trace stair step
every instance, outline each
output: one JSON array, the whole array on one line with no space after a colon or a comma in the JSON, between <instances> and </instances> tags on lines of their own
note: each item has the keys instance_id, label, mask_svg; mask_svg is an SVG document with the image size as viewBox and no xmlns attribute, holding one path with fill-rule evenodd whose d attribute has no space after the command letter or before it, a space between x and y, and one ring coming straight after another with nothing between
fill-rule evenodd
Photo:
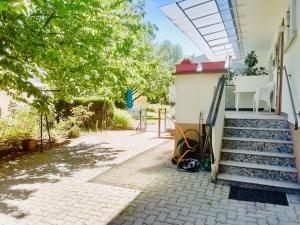
<instances>
[{"instance_id":1,"label":"stair step","mask_svg":"<svg viewBox=\"0 0 300 225\"><path fill-rule=\"evenodd\" d=\"M265 139L251 138L231 137L224 137L222 143L222 148L225 149L242 149L254 151L274 152L285 153L293 153L293 142L289 140L273 140Z\"/></svg>"},{"instance_id":2,"label":"stair step","mask_svg":"<svg viewBox=\"0 0 300 225\"><path fill-rule=\"evenodd\" d=\"M300 191L300 185L296 183L287 182L270 180L258 178L248 177L235 175L227 174L219 174L217 177L218 180L228 182L232 185L243 186L243 184L246 184L247 186L260 188L273 190L286 191Z\"/></svg>"},{"instance_id":3,"label":"stair step","mask_svg":"<svg viewBox=\"0 0 300 225\"><path fill-rule=\"evenodd\" d=\"M245 176L273 180L289 182L297 182L297 172L296 168L286 167L281 166L269 165L254 163L243 162L229 161L220 161L220 173L225 173L235 175Z\"/></svg>"},{"instance_id":4,"label":"stair step","mask_svg":"<svg viewBox=\"0 0 300 225\"><path fill-rule=\"evenodd\" d=\"M237 129L252 130L256 130L271 131L290 131L290 129L274 128L266 128L250 127L233 127L227 126L229 127L224 127L224 129Z\"/></svg>"},{"instance_id":5,"label":"stair step","mask_svg":"<svg viewBox=\"0 0 300 225\"><path fill-rule=\"evenodd\" d=\"M234 166L237 167L251 168L256 169L262 169L275 171L288 172L296 173L297 172L296 168L291 168L278 166L268 165L264 165L252 163L241 162L227 161L220 161L220 165Z\"/></svg>"},{"instance_id":6,"label":"stair step","mask_svg":"<svg viewBox=\"0 0 300 225\"><path fill-rule=\"evenodd\" d=\"M225 127L245 127L262 128L266 128L285 129L289 129L289 124L287 120L285 119L240 119L226 118L225 121Z\"/></svg>"},{"instance_id":7,"label":"stair step","mask_svg":"<svg viewBox=\"0 0 300 225\"><path fill-rule=\"evenodd\" d=\"M264 128L241 127L225 127L224 130L224 134L223 132L224 137L233 137L250 138L261 139L282 140L286 140L291 141L292 139L292 135L290 130L286 129L282 129Z\"/></svg>"},{"instance_id":8,"label":"stair step","mask_svg":"<svg viewBox=\"0 0 300 225\"><path fill-rule=\"evenodd\" d=\"M296 166L295 162L295 158L293 154L282 153L270 152L263 152L244 150L227 149L223 149L221 153L221 159L227 161L244 162L248 163L265 164L269 165L291 167L295 168Z\"/></svg>"},{"instance_id":9,"label":"stair step","mask_svg":"<svg viewBox=\"0 0 300 225\"><path fill-rule=\"evenodd\" d=\"M289 158L293 159L296 157L293 154L287 153L268 152L251 151L247 150L237 149L222 149L222 152L229 153L245 154L250 155L256 155L263 156L276 157Z\"/></svg>"},{"instance_id":10,"label":"stair step","mask_svg":"<svg viewBox=\"0 0 300 225\"><path fill-rule=\"evenodd\" d=\"M223 140L231 140L240 141L257 142L273 143L277 143L281 144L279 143L293 144L293 141L287 140L274 140L259 138L249 138L233 137L224 137Z\"/></svg>"}]
</instances>

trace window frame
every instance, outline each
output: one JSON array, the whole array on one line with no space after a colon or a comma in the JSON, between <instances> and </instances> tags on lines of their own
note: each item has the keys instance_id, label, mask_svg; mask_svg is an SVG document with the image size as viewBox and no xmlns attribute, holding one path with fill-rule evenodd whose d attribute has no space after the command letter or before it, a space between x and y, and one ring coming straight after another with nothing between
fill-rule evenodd
<instances>
[{"instance_id":1,"label":"window frame","mask_svg":"<svg viewBox=\"0 0 300 225\"><path fill-rule=\"evenodd\" d=\"M296 8L297 0L290 0L290 4L288 9L286 13L285 22L286 20L285 27L285 52L287 51L295 39L297 35L297 14L296 16L297 11Z\"/></svg>"}]
</instances>

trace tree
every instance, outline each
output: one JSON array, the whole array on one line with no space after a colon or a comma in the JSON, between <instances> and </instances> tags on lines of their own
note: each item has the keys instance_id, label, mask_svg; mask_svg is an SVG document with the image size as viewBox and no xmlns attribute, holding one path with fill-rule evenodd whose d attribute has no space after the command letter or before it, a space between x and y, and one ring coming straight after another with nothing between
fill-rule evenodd
<instances>
[{"instance_id":1,"label":"tree","mask_svg":"<svg viewBox=\"0 0 300 225\"><path fill-rule=\"evenodd\" d=\"M97 94L105 95L109 98L121 98L128 87L134 83L146 83L147 75L153 75L158 72L159 61L153 56L153 48L148 44L149 37L155 32L153 26L141 22L144 15L143 5L139 4L135 5L126 0L88 0L84 1L78 0L69 1L57 0L31 0L26 1L16 0L0 2L1 21L0 26L0 89L5 90L16 99L26 101L30 100L34 106L40 109L47 109L49 98L34 84L33 80L37 79L46 84L48 88L61 90L53 94L55 98L69 98L73 96ZM152 56L150 64L148 56Z\"/></svg>"},{"instance_id":2,"label":"tree","mask_svg":"<svg viewBox=\"0 0 300 225\"><path fill-rule=\"evenodd\" d=\"M153 40L149 40L147 44L148 44L148 51L144 51L144 55L144 59L148 62L143 71L139 71L140 75L139 79L132 80L131 87L133 89L134 99L136 99L143 95L148 97L151 102L156 102L167 103L168 90L170 85L173 81L173 78L171 74L175 68L175 64L179 62L183 57L182 47L180 45L176 45L172 44L169 40L167 40L158 45L154 46L154 51L152 44L151 44Z\"/></svg>"},{"instance_id":3,"label":"tree","mask_svg":"<svg viewBox=\"0 0 300 225\"><path fill-rule=\"evenodd\" d=\"M165 41L158 45L156 50L158 55L160 55L162 60L168 64L167 66L171 69L174 70L175 66L183 57L183 53L182 48L181 46L177 44L177 45L172 44L169 40L165 40Z\"/></svg>"}]
</instances>

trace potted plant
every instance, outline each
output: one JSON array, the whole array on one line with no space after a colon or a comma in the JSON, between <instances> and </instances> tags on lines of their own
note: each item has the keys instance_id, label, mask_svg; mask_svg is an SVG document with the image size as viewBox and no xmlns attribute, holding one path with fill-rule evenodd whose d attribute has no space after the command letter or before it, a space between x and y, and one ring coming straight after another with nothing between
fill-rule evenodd
<instances>
[{"instance_id":1,"label":"potted plant","mask_svg":"<svg viewBox=\"0 0 300 225\"><path fill-rule=\"evenodd\" d=\"M22 149L25 151L36 151L37 147L36 149L37 144L37 140L31 138L31 136L28 136L28 137L22 140L21 141Z\"/></svg>"},{"instance_id":2,"label":"potted plant","mask_svg":"<svg viewBox=\"0 0 300 225\"><path fill-rule=\"evenodd\" d=\"M15 125L18 130L21 141L22 149L25 151L34 151L36 150L37 142L38 141L33 138L34 137L37 131L37 122L36 118L35 113L29 110L23 109L21 109L16 113L15 118Z\"/></svg>"},{"instance_id":3,"label":"potted plant","mask_svg":"<svg viewBox=\"0 0 300 225\"><path fill-rule=\"evenodd\" d=\"M244 63L246 66L246 67L242 73L242 75L247 76L253 76L264 75L268 75L268 74L265 67L259 67L255 66L258 64L258 57L255 52L256 51L250 51L252 52L248 53L244 61Z\"/></svg>"}]
</instances>

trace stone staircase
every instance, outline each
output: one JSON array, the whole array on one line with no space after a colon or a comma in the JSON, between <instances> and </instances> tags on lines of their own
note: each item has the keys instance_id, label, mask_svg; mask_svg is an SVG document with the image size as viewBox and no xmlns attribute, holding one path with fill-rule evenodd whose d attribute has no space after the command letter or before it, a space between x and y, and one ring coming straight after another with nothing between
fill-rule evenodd
<instances>
[{"instance_id":1,"label":"stone staircase","mask_svg":"<svg viewBox=\"0 0 300 225\"><path fill-rule=\"evenodd\" d=\"M297 182L297 173L294 154L293 153L293 144L291 131L288 122L285 118L281 117L278 119L253 119L231 118L225 119L225 125L223 135L223 140L219 173L217 177L218 182L245 187L249 187L270 190L276 190L289 192L300 191L300 186Z\"/></svg>"}]
</instances>

